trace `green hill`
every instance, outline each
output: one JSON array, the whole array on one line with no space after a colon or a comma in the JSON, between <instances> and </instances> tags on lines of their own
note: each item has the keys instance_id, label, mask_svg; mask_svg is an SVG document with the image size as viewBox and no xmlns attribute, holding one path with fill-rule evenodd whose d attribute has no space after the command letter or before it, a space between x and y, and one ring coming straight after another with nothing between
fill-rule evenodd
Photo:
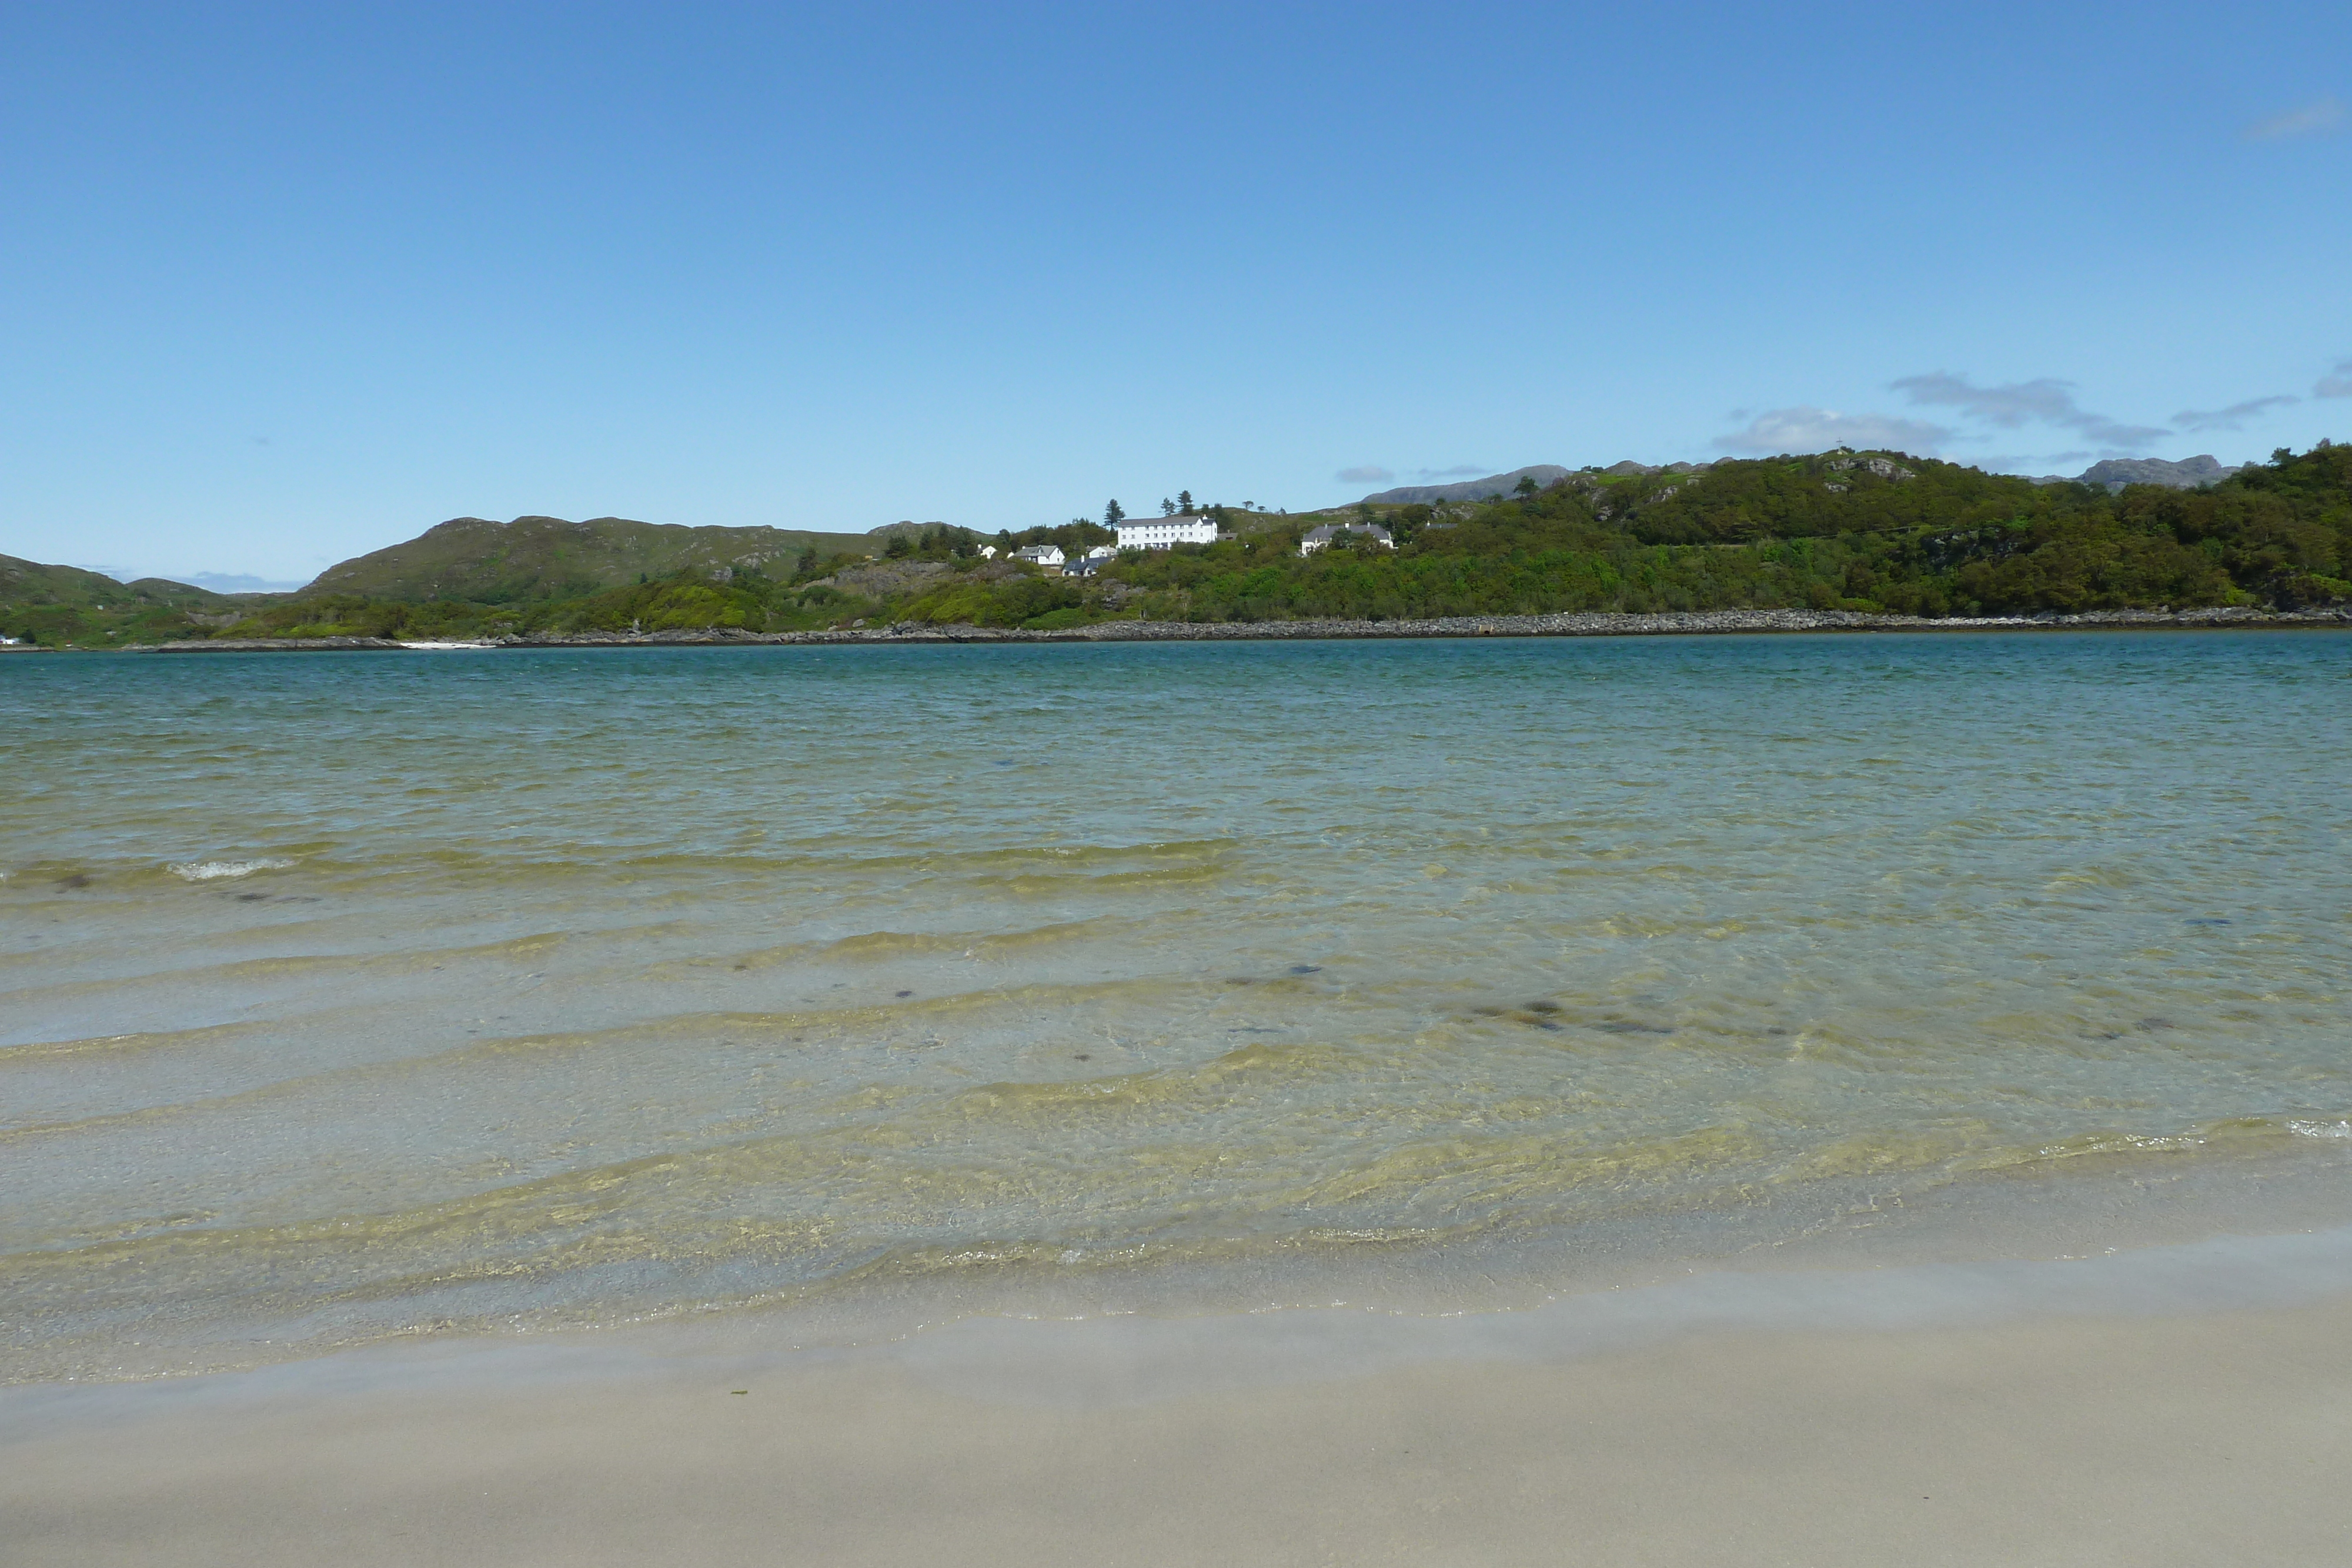
<instances>
[{"instance_id":1,"label":"green hill","mask_svg":"<svg viewBox=\"0 0 2352 1568\"><path fill-rule=\"evenodd\" d=\"M1843 452L1727 461L1688 470L1588 467L1494 501L1358 505L1326 514L1286 516L1212 507L1226 540L1118 557L1087 577L1050 577L982 556L971 535L940 527L885 532L886 572L804 554L779 565L655 573L601 591L493 602L310 594L270 607L228 629L229 635L487 635L738 628L754 632L903 622L1061 628L1111 617L1196 622L1418 618L1470 614L1806 608L1938 616L2223 606L2313 607L2352 601L2352 449L2323 444L2304 455L2284 452L2201 489L2040 482L1891 452ZM1011 540L1079 551L1106 535L1090 524L1012 534ZM1396 548L1358 528L1307 556L1299 548L1318 522L1380 523Z\"/></svg>"},{"instance_id":2,"label":"green hill","mask_svg":"<svg viewBox=\"0 0 2352 1568\"><path fill-rule=\"evenodd\" d=\"M505 523L464 517L438 524L417 538L331 566L300 591L304 599L330 594L414 602L446 599L494 605L570 598L682 573L723 582L740 572L788 571L803 554L877 554L882 545L869 535L779 529L764 526L692 528L604 517L578 522L528 515Z\"/></svg>"},{"instance_id":3,"label":"green hill","mask_svg":"<svg viewBox=\"0 0 2352 1568\"><path fill-rule=\"evenodd\" d=\"M1198 622L1418 618L1497 613L1806 609L1946 616L2226 606L2302 608L2352 602L2352 448L2323 443L2301 455L2284 450L2202 487L2035 481L1895 453L1843 451L1653 470L1631 464L1522 479L1504 499L1356 506L1298 517L1214 507L1220 541L1119 556L1085 575L1054 576L982 552L975 535L937 524L897 524L866 534L663 526L617 519L453 519L414 540L341 564L297 594L224 596L156 580L125 585L95 573L0 559L0 632L98 647L181 637L474 636L734 628L759 632L899 622L1062 628L1113 617ZM1014 545L1052 542L1074 556L1110 536L1079 522L999 537ZM1318 523L1380 524L1346 529L1307 541Z\"/></svg>"},{"instance_id":4,"label":"green hill","mask_svg":"<svg viewBox=\"0 0 2352 1568\"><path fill-rule=\"evenodd\" d=\"M0 556L0 635L48 646L110 647L213 635L236 628L236 635L310 633L345 623L352 606L447 605L453 614L416 617L415 624L427 632L522 606L585 601L650 581L719 584L773 572L787 577L815 561L883 554L895 536L919 534L925 526L902 522L861 534L748 528L691 528L606 517L579 522L527 516L507 524L467 517L440 524L415 538L341 562L294 594L223 594L156 578L125 583L94 571ZM365 620L397 630L406 618L373 613Z\"/></svg>"},{"instance_id":5,"label":"green hill","mask_svg":"<svg viewBox=\"0 0 2352 1568\"><path fill-rule=\"evenodd\" d=\"M46 645L113 646L200 634L208 623L227 624L268 599L261 595L225 595L153 577L125 583L102 574L63 565L46 565L0 554L0 635Z\"/></svg>"},{"instance_id":6,"label":"green hill","mask_svg":"<svg viewBox=\"0 0 2352 1568\"><path fill-rule=\"evenodd\" d=\"M2139 483L2116 491L2081 482L2042 483L1898 454L1847 451L1722 462L1688 473L1583 469L1550 486L1483 506L1347 507L1346 517L1383 523L1400 549L1368 548L1363 534L1307 559L1295 559L1281 530L1198 551L1159 554L1120 572L1152 609L1199 620L1394 617L1503 612L1809 608L1943 616L2226 606L2309 607L2352 601L2352 448L2323 442L2301 455L2284 450L2200 489ZM1318 518L1286 518L1291 534Z\"/></svg>"}]
</instances>

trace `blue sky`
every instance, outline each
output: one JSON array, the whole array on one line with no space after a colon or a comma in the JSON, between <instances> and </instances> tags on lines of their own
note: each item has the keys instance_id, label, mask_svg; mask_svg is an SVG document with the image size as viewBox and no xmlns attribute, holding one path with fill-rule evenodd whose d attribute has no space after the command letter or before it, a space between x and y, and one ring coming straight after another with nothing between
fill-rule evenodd
<instances>
[{"instance_id":1,"label":"blue sky","mask_svg":"<svg viewBox=\"0 0 2352 1568\"><path fill-rule=\"evenodd\" d=\"M861 529L905 517L1013 528L1171 496L1304 508L1393 483L1515 467L1884 444L2023 472L2074 471L2105 454L2243 458L2352 432L2352 30L2336 5L1379 6L64 5L16 0L0 26L0 553L183 574L209 569L292 580L455 515L623 515L665 522Z\"/></svg>"}]
</instances>

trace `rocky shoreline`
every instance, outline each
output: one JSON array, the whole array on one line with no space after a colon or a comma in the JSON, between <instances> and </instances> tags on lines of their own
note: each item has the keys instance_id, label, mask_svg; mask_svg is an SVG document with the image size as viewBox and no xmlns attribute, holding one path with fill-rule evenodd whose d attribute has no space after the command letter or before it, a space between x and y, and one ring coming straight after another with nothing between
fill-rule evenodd
<instances>
[{"instance_id":1,"label":"rocky shoreline","mask_svg":"<svg viewBox=\"0 0 2352 1568\"><path fill-rule=\"evenodd\" d=\"M1955 632L1986 630L2180 629L2352 626L2352 606L2281 612L2237 607L2185 611L2113 611L2068 615L1933 619L1833 611L1760 610L1655 613L1562 613L1379 621L1309 620L1249 622L1109 622L1060 632L907 622L875 628L766 633L721 629L632 633L601 632L504 637L478 643L484 648L642 647L910 643L1160 642L1671 635L1824 632ZM124 651L163 653L339 651L412 651L418 645L383 638L352 636L269 640L230 639L177 642Z\"/></svg>"}]
</instances>

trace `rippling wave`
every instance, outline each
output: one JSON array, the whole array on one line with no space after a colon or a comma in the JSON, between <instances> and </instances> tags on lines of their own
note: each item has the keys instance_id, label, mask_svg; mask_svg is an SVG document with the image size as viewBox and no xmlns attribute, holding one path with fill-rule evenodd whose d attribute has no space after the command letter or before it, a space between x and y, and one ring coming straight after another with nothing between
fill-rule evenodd
<instances>
[{"instance_id":1,"label":"rippling wave","mask_svg":"<svg viewBox=\"0 0 2352 1568\"><path fill-rule=\"evenodd\" d=\"M2352 1106L2343 977L2352 970L2352 726L2338 697L2352 637L2199 635L541 653L441 662L307 656L9 660L0 709L19 735L0 910L0 1295L11 1377L109 1375L255 1359L400 1333L621 1321L973 1276L1164 1278L1245 1258L1276 1270L1367 1248L1435 1259L1457 1244L1706 1214L1745 1224L1833 1190L1899 1195L1969 1180L2055 1182L2078 1170L2345 1153Z\"/></svg>"}]
</instances>

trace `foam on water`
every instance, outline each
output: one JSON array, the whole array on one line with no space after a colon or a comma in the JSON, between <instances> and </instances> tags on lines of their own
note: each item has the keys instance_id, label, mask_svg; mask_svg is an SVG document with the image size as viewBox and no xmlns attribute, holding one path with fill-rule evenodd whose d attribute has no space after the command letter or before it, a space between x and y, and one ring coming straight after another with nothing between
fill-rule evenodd
<instances>
[{"instance_id":1,"label":"foam on water","mask_svg":"<svg viewBox=\"0 0 2352 1568\"><path fill-rule=\"evenodd\" d=\"M288 869L298 863L290 859L262 858L254 860L187 862L171 863L165 868L173 875L184 881L196 883L241 878L264 871Z\"/></svg>"},{"instance_id":2,"label":"foam on water","mask_svg":"<svg viewBox=\"0 0 2352 1568\"><path fill-rule=\"evenodd\" d=\"M17 661L0 674L0 721L37 740L16 759L0 916L0 1292L16 1378L174 1370L427 1332L585 1324L938 1291L1128 1304L1215 1277L1255 1295L1371 1257L1471 1299L1513 1254L1571 1272L1639 1235L1736 1248L1950 1187L2045 1193L2095 1176L2341 1162L2352 1112L2344 977L2352 971L2352 721L2337 700L2352 635L2210 634L1549 643L549 652L431 662L336 655Z\"/></svg>"}]
</instances>

